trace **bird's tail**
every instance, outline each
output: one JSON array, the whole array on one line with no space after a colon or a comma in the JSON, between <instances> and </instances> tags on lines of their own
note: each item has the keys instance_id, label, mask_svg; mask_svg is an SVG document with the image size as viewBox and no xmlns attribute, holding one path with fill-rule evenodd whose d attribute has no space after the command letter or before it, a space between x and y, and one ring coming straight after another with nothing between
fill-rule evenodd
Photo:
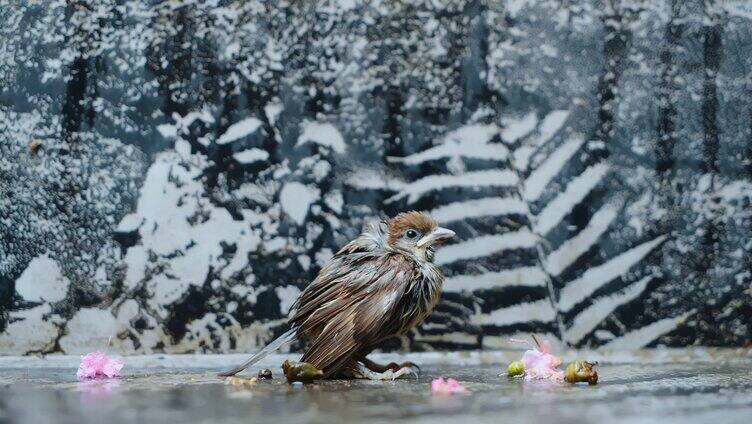
<instances>
[{"instance_id":1,"label":"bird's tail","mask_svg":"<svg viewBox=\"0 0 752 424\"><path fill-rule=\"evenodd\" d=\"M240 365L230 370L218 374L219 376L224 377L232 376L242 371L256 363L283 346L293 341L296 337L297 327L294 327L289 330L270 343L265 347Z\"/></svg>"}]
</instances>

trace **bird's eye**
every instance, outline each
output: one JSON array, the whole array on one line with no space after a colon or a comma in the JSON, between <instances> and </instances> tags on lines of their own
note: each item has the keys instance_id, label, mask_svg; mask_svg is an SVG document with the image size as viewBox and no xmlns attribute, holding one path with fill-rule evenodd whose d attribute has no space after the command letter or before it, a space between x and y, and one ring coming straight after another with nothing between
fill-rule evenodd
<instances>
[{"instance_id":1,"label":"bird's eye","mask_svg":"<svg viewBox=\"0 0 752 424\"><path fill-rule=\"evenodd\" d=\"M410 229L406 231L405 236L409 239L414 239L418 237L418 233L416 230Z\"/></svg>"}]
</instances>

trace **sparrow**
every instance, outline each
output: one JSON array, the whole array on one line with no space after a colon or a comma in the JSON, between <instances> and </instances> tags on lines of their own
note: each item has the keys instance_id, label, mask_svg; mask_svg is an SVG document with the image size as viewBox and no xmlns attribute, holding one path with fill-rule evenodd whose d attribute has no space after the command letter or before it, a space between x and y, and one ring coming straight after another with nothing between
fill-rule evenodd
<instances>
[{"instance_id":1,"label":"sparrow","mask_svg":"<svg viewBox=\"0 0 752 424\"><path fill-rule=\"evenodd\" d=\"M403 335L424 321L439 301L444 277L440 269L434 262L434 256L437 248L456 234L452 231L438 226L435 220L425 213L413 211L397 214L393 219L368 224L360 235L340 249L320 271L314 281L303 290L291 308L289 319L290 329L236 368L219 374L223 376L235 375L281 347L297 339L309 341L301 361L312 365L323 372L323 378L362 378L378 380L393 379L415 372L416 365L411 363L381 365L367 359L367 355L389 338Z\"/></svg>"}]
</instances>

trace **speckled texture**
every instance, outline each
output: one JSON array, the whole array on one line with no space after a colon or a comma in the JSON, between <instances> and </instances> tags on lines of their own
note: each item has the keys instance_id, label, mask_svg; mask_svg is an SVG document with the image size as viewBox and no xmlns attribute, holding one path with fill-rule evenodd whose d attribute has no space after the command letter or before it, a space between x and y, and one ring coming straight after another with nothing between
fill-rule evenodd
<instances>
[{"instance_id":1,"label":"speckled texture","mask_svg":"<svg viewBox=\"0 0 752 424\"><path fill-rule=\"evenodd\" d=\"M392 422L396 420L431 423L484 422L616 423L627 422L692 423L747 423L752 413L752 358L742 351L675 351L599 354L600 383L596 386L556 384L545 382L528 382L496 376L505 369L502 363L520 352L425 355L410 355L410 359L423 364L422 378L390 382L350 381L327 381L306 386L285 384L277 367L283 356L268 358L261 366L271 366L275 379L249 387L230 386L214 375L218 364L236 360L236 356L180 356L130 357L122 379L83 383L75 381L75 369L59 367L74 364L77 358L57 357L49 360L0 358L0 422L118 423L136 422L225 423L267 422L284 423ZM439 375L458 379L472 392L468 395L435 398L430 391L430 380ZM576 353L569 352L564 359L572 359ZM387 355L384 360L394 359L394 355ZM212 366L203 369L202 362Z\"/></svg>"},{"instance_id":2,"label":"speckled texture","mask_svg":"<svg viewBox=\"0 0 752 424\"><path fill-rule=\"evenodd\" d=\"M315 1L249 0L0 0L0 352L6 354L80 353L102 348L110 336L113 350L124 353L240 352L255 349L287 330L285 317L296 296L337 249L357 235L365 221L411 209L427 210L459 236L435 256L447 276L441 303L425 324L390 346L415 350L505 348L509 335L534 333L579 347L607 345L618 349L660 345L742 346L752 340L752 248L751 79L752 5L745 0L442 0L323 0Z\"/></svg>"}]
</instances>

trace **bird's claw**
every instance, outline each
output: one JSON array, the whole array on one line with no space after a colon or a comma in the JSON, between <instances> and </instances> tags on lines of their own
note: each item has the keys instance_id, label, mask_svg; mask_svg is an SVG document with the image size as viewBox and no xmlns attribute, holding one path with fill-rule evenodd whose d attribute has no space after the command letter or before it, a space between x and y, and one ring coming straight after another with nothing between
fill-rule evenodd
<instances>
[{"instance_id":1,"label":"bird's claw","mask_svg":"<svg viewBox=\"0 0 752 424\"><path fill-rule=\"evenodd\" d=\"M385 371L390 370L396 372L404 368L408 368L411 369L412 373L416 375L416 377L420 375L421 369L418 365L410 361L406 361L399 364L392 362L388 364L384 367Z\"/></svg>"},{"instance_id":2,"label":"bird's claw","mask_svg":"<svg viewBox=\"0 0 752 424\"><path fill-rule=\"evenodd\" d=\"M420 374L421 370L420 366L410 361L407 361L402 363L398 366L401 368L410 368L415 370L416 374L416 375Z\"/></svg>"},{"instance_id":3,"label":"bird's claw","mask_svg":"<svg viewBox=\"0 0 752 424\"><path fill-rule=\"evenodd\" d=\"M384 378L380 379L387 380L391 380L393 381L404 377L406 378L413 374L417 379L419 376L415 369L411 367L401 367L395 370L389 369L382 373Z\"/></svg>"},{"instance_id":4,"label":"bird's claw","mask_svg":"<svg viewBox=\"0 0 752 424\"><path fill-rule=\"evenodd\" d=\"M400 372L406 370L405 376L406 375L410 375L410 374L414 375L416 379L420 379L420 369L417 365L413 364L410 366L404 366L397 372Z\"/></svg>"},{"instance_id":5,"label":"bird's claw","mask_svg":"<svg viewBox=\"0 0 752 424\"><path fill-rule=\"evenodd\" d=\"M412 374L418 379L420 378L420 374L421 370L419 366L413 363L414 362L407 361L395 366L394 368L389 367L396 373L400 373L400 375L407 375Z\"/></svg>"},{"instance_id":6,"label":"bird's claw","mask_svg":"<svg viewBox=\"0 0 752 424\"><path fill-rule=\"evenodd\" d=\"M394 381L394 380L408 376L412 373L417 378L419 378L419 373L414 369L418 366L400 366L395 369L389 368L382 372L378 372L370 370L363 364L359 363L355 373L358 378L384 381L390 380Z\"/></svg>"}]
</instances>

